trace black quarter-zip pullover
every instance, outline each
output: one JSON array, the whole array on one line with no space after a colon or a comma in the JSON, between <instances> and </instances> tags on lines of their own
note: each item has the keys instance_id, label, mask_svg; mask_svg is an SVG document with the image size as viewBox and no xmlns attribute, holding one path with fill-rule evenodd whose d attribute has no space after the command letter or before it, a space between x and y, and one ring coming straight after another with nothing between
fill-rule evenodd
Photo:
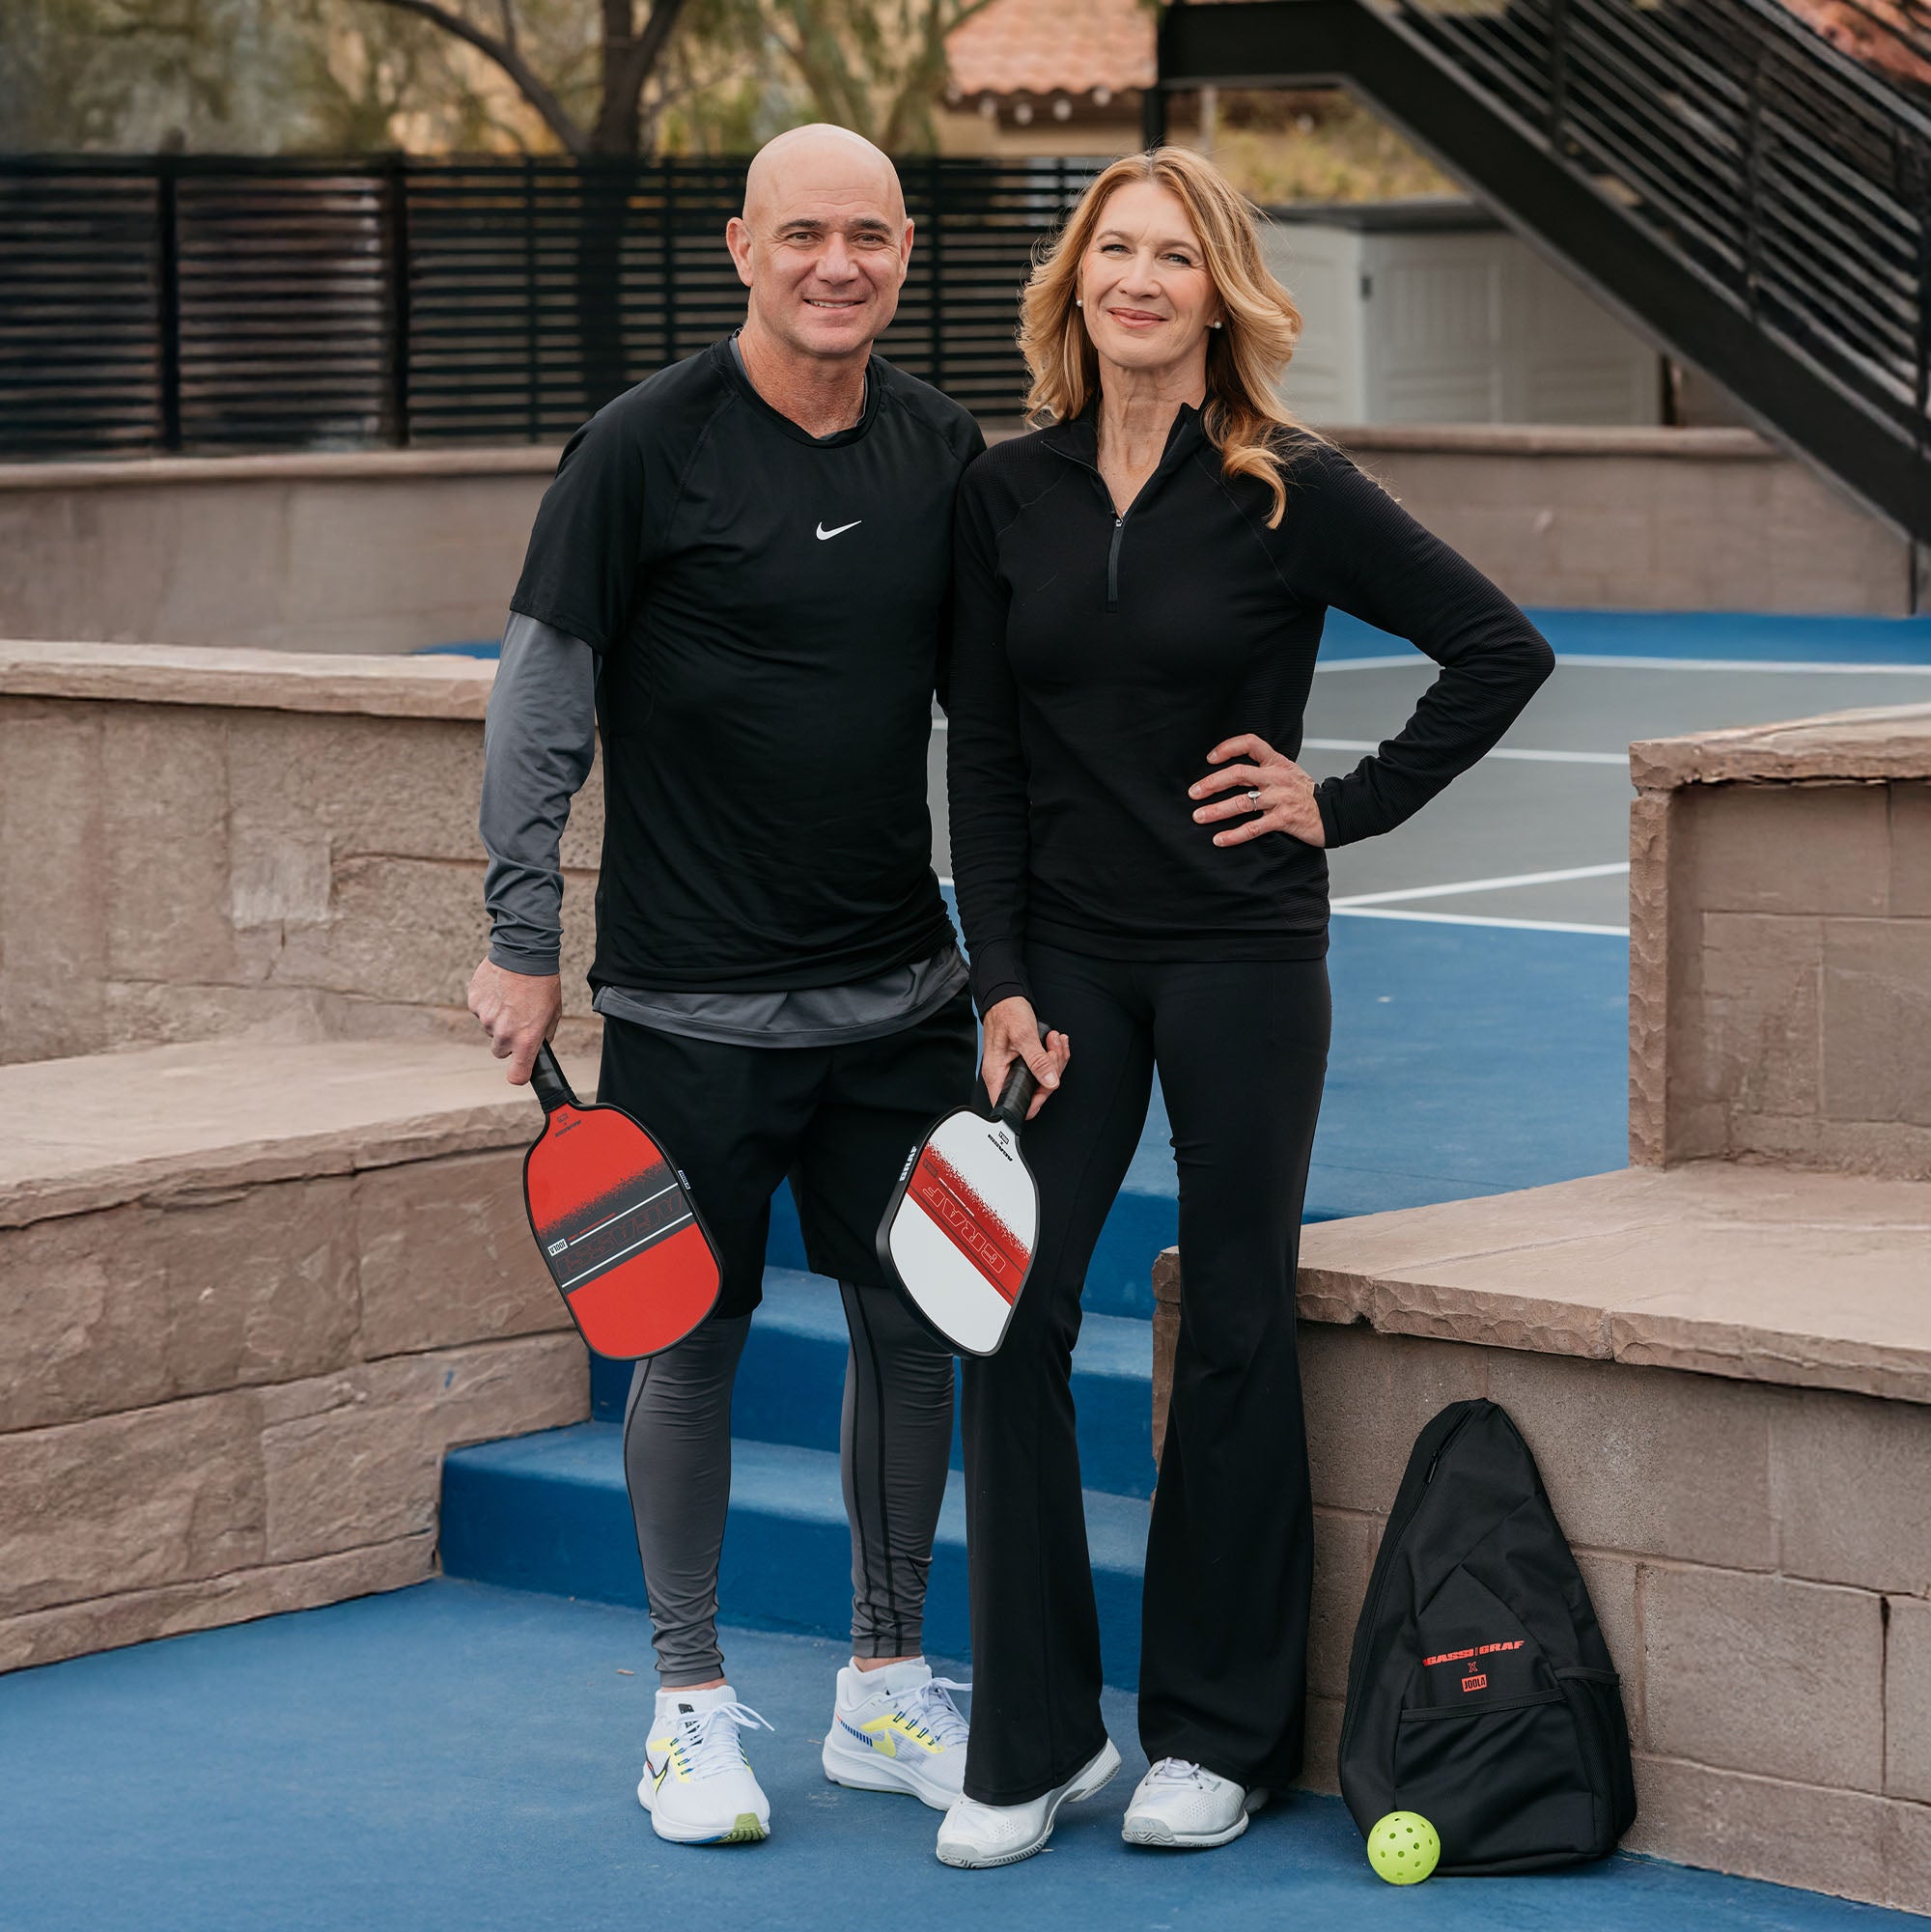
<instances>
[{"instance_id":1,"label":"black quarter-zip pullover","mask_svg":"<svg viewBox=\"0 0 1931 1932\"><path fill-rule=\"evenodd\" d=\"M1269 530L1270 492L1253 478L1225 479L1196 409L1181 408L1155 472L1122 516L1099 475L1094 413L997 445L966 472L957 507L949 777L952 858L979 1007L1028 990L1021 950L1026 938L1103 957L1192 961L1317 959L1327 950L1328 882L1324 851L1278 833L1219 849L1188 795L1217 742L1248 732L1294 758L1328 605L1410 640L1442 668L1400 734L1316 795L1329 847L1395 827L1494 746L1553 666L1551 648L1507 597L1329 445L1304 437L1291 449L1283 522Z\"/></svg>"}]
</instances>

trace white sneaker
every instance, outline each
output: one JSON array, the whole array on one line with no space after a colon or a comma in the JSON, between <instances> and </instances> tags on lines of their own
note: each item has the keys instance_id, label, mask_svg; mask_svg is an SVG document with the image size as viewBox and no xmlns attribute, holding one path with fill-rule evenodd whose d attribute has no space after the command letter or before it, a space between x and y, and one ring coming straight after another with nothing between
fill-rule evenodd
<instances>
[{"instance_id":1,"label":"white sneaker","mask_svg":"<svg viewBox=\"0 0 1931 1932\"><path fill-rule=\"evenodd\" d=\"M854 1663L838 1671L834 1716L824 1744L822 1761L826 1779L853 1789L910 1793L935 1809L947 1810L961 1798L969 1727L949 1694L969 1689L969 1683L935 1678L924 1662L902 1663L865 1673Z\"/></svg>"},{"instance_id":2,"label":"white sneaker","mask_svg":"<svg viewBox=\"0 0 1931 1932\"><path fill-rule=\"evenodd\" d=\"M729 1685L710 1690L658 1690L638 1797L659 1837L678 1843L710 1844L755 1842L770 1834L770 1805L752 1771L739 1732L741 1726L773 1727L736 1698Z\"/></svg>"},{"instance_id":3,"label":"white sneaker","mask_svg":"<svg viewBox=\"0 0 1931 1932\"><path fill-rule=\"evenodd\" d=\"M1136 1788L1124 1821L1122 1837L1129 1844L1163 1848L1209 1848L1226 1844L1245 1831L1250 1815L1267 1802L1268 1792L1262 1787L1245 1788L1186 1760L1163 1758L1154 1763Z\"/></svg>"},{"instance_id":4,"label":"white sneaker","mask_svg":"<svg viewBox=\"0 0 1931 1932\"><path fill-rule=\"evenodd\" d=\"M1014 1806L993 1806L963 1797L949 1808L938 1834L937 1855L940 1862L952 1866L971 1868L1002 1865L1028 1858L1043 1849L1051 1835L1056 1811L1062 1804L1080 1802L1097 1794L1120 1769L1121 1758L1109 1739L1093 1758L1066 1783L1030 1802Z\"/></svg>"}]
</instances>

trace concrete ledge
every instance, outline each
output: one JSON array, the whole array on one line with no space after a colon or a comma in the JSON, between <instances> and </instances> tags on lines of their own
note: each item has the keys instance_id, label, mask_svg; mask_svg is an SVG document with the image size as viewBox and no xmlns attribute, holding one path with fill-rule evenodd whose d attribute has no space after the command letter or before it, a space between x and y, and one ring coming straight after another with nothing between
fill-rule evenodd
<instances>
[{"instance_id":1,"label":"concrete ledge","mask_svg":"<svg viewBox=\"0 0 1931 1932\"><path fill-rule=\"evenodd\" d=\"M1366 1323L1380 1332L1679 1369L1754 1382L1835 1389L1926 1405L1931 1395L1931 1185L1713 1162L1664 1171L1633 1169L1521 1192L1319 1224L1303 1230L1300 1288L1302 1312L1315 1321Z\"/></svg>"},{"instance_id":2,"label":"concrete ledge","mask_svg":"<svg viewBox=\"0 0 1931 1932\"><path fill-rule=\"evenodd\" d=\"M0 641L0 696L140 704L202 706L333 714L482 720L497 667L493 661L459 657L397 658L170 645L118 644L28 639Z\"/></svg>"},{"instance_id":3,"label":"concrete ledge","mask_svg":"<svg viewBox=\"0 0 1931 1932\"><path fill-rule=\"evenodd\" d=\"M1451 454L1602 457L1697 462L1737 461L1784 462L1789 460L1763 436L1747 428L1677 428L1633 425L1614 426L1469 425L1322 425L1322 433L1348 451L1365 454L1377 451Z\"/></svg>"},{"instance_id":4,"label":"concrete ledge","mask_svg":"<svg viewBox=\"0 0 1931 1932\"><path fill-rule=\"evenodd\" d=\"M0 1068L0 1669L407 1582L431 1568L443 1451L585 1418L589 1406L587 1359L523 1225L518 1171L538 1110L479 1046L341 1042L298 1047L232 1042ZM571 1078L588 1091L594 1069L577 1061Z\"/></svg>"},{"instance_id":5,"label":"concrete ledge","mask_svg":"<svg viewBox=\"0 0 1931 1932\"><path fill-rule=\"evenodd\" d=\"M512 476L536 476L546 480L553 474L564 445L558 443L441 449L315 451L209 457L139 458L39 463L0 463L0 491L42 492L50 489L133 489L162 485L222 485L238 481L337 481Z\"/></svg>"},{"instance_id":6,"label":"concrete ledge","mask_svg":"<svg viewBox=\"0 0 1931 1932\"><path fill-rule=\"evenodd\" d=\"M1390 489L1412 514L1525 605L1609 609L1836 612L1899 615L1912 610L1916 582L1909 541L1823 475L1747 430L1483 426L1329 426L1329 434Z\"/></svg>"},{"instance_id":7,"label":"concrete ledge","mask_svg":"<svg viewBox=\"0 0 1931 1932\"><path fill-rule=\"evenodd\" d=\"M206 457L138 458L44 463L0 463L0 492L73 489L139 488L160 484L218 485L236 481L334 481L482 476L536 476L547 480L554 472L564 445L559 443L439 449L321 451ZM1427 425L1321 425L1322 433L1351 448L1479 453L1660 456L1667 458L1784 460L1775 445L1749 428L1671 428L1655 426ZM1017 423L986 423L990 441L1021 433Z\"/></svg>"},{"instance_id":8,"label":"concrete ledge","mask_svg":"<svg viewBox=\"0 0 1931 1932\"><path fill-rule=\"evenodd\" d=\"M267 1041L219 1041L0 1067L0 1229L117 1206L139 1199L166 1199L231 1187L334 1176L474 1151L528 1146L540 1128L539 1108L527 1088L512 1088L483 1044L345 1040L308 1045ZM566 1055L566 1067L580 1092L595 1091L595 1060Z\"/></svg>"},{"instance_id":9,"label":"concrete ledge","mask_svg":"<svg viewBox=\"0 0 1931 1932\"><path fill-rule=\"evenodd\" d=\"M1861 782L1931 778L1931 704L1861 709L1779 723L1707 732L1670 739L1637 742L1631 748L1632 780L1641 789L1672 789L1688 785L1727 783Z\"/></svg>"},{"instance_id":10,"label":"concrete ledge","mask_svg":"<svg viewBox=\"0 0 1931 1932\"><path fill-rule=\"evenodd\" d=\"M332 452L0 465L0 634L391 654L499 634L556 446ZM1908 542L1805 464L1748 430L1484 425L1326 426L1331 436L1390 485L1411 511L1525 604L1578 607L1904 613L1915 584Z\"/></svg>"},{"instance_id":11,"label":"concrete ledge","mask_svg":"<svg viewBox=\"0 0 1931 1932\"><path fill-rule=\"evenodd\" d=\"M1917 703L1637 743L1631 753L1637 792L1631 818L1630 1156L1647 1167L1721 1157L1931 1182L1931 706Z\"/></svg>"},{"instance_id":12,"label":"concrete ledge","mask_svg":"<svg viewBox=\"0 0 1931 1932\"><path fill-rule=\"evenodd\" d=\"M1664 1171L1633 1169L1519 1192L1310 1225L1302 1230L1298 1298L1304 1321L1366 1325L1379 1332L1931 1404L1931 1185L1710 1162ZM1170 1248L1156 1261L1156 1431L1163 1425L1177 1319L1181 1258Z\"/></svg>"},{"instance_id":13,"label":"concrete ledge","mask_svg":"<svg viewBox=\"0 0 1931 1932\"><path fill-rule=\"evenodd\" d=\"M404 653L429 645L499 636L539 501L556 463L553 446L480 450L336 452L6 466L0 473L0 633L18 635L319 651Z\"/></svg>"}]
</instances>

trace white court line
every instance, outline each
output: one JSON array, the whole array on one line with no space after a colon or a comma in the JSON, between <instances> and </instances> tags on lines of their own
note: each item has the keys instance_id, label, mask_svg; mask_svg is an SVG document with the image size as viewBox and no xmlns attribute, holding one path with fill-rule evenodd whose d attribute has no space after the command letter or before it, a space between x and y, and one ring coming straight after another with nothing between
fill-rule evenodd
<instances>
[{"instance_id":1,"label":"white court line","mask_svg":"<svg viewBox=\"0 0 1931 1932\"><path fill-rule=\"evenodd\" d=\"M1931 677L1931 664L1857 663L1653 657L1562 652L1556 655L1558 664L1588 668L1823 675ZM1420 652L1405 654L1317 660L1315 672L1326 672L1424 666L1431 661Z\"/></svg>"},{"instance_id":2,"label":"white court line","mask_svg":"<svg viewBox=\"0 0 1931 1932\"><path fill-rule=\"evenodd\" d=\"M1331 910L1348 910L1394 901L1441 897L1628 874L1629 861L1623 861L1534 873L1343 896L1330 901Z\"/></svg>"},{"instance_id":3,"label":"white court line","mask_svg":"<svg viewBox=\"0 0 1931 1932\"><path fill-rule=\"evenodd\" d=\"M1604 765L1628 768L1629 753L1531 749L1495 748L1485 755L1487 759ZM1373 752L1379 749L1378 742L1317 738L1302 740L1302 750L1350 751Z\"/></svg>"},{"instance_id":4,"label":"white court line","mask_svg":"<svg viewBox=\"0 0 1931 1932\"><path fill-rule=\"evenodd\" d=\"M1350 907L1337 903L1330 909L1337 916L1602 936L1628 938L1628 927L1492 916L1436 913L1391 908Z\"/></svg>"},{"instance_id":5,"label":"white court line","mask_svg":"<svg viewBox=\"0 0 1931 1932\"><path fill-rule=\"evenodd\" d=\"M1804 675L1840 675L1931 677L1931 664L1842 663L1804 661L1706 659L1559 653L1557 662L1594 668L1633 668L1714 672L1784 673Z\"/></svg>"},{"instance_id":6,"label":"white court line","mask_svg":"<svg viewBox=\"0 0 1931 1932\"><path fill-rule=\"evenodd\" d=\"M1628 927L1491 916L1437 913L1389 908L1360 906L1335 901L1330 909L1335 915L1418 922L1628 938ZM938 882L943 886L954 885L951 877L940 877Z\"/></svg>"}]
</instances>

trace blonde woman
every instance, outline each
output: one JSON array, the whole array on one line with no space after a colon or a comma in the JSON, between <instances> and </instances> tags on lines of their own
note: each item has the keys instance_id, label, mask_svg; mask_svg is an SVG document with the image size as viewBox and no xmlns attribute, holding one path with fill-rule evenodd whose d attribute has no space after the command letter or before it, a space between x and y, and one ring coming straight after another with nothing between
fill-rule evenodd
<instances>
[{"instance_id":1,"label":"blonde woman","mask_svg":"<svg viewBox=\"0 0 1931 1932\"><path fill-rule=\"evenodd\" d=\"M1295 1275L1300 1218L1329 1045L1326 849L1396 826L1493 746L1553 667L1550 648L1506 597L1281 408L1274 390L1299 335L1299 312L1264 267L1251 208L1198 155L1163 148L1116 162L1098 177L1027 287L1021 330L1037 432L998 445L966 472L958 502L950 750L951 845L992 1093L1021 1056L1043 1080L1026 1144L1043 1200L1034 1269L998 1355L965 1365L965 1414L975 1701L964 1793L939 1829L938 1858L954 1865L1004 1864L1042 1848L1060 1804L1092 1796L1121 1763L1102 1724L1099 1632L1084 1531L1070 1374L1084 1270L1141 1132L1157 1066L1173 1128L1185 1291L1172 1401L1146 1559L1138 1720L1150 1769L1125 1817L1127 1842L1162 1848L1223 1845L1302 1765L1312 1522L1296 1345ZM1328 605L1410 639L1441 668L1404 729L1346 776L1317 783L1293 760Z\"/></svg>"}]
</instances>

